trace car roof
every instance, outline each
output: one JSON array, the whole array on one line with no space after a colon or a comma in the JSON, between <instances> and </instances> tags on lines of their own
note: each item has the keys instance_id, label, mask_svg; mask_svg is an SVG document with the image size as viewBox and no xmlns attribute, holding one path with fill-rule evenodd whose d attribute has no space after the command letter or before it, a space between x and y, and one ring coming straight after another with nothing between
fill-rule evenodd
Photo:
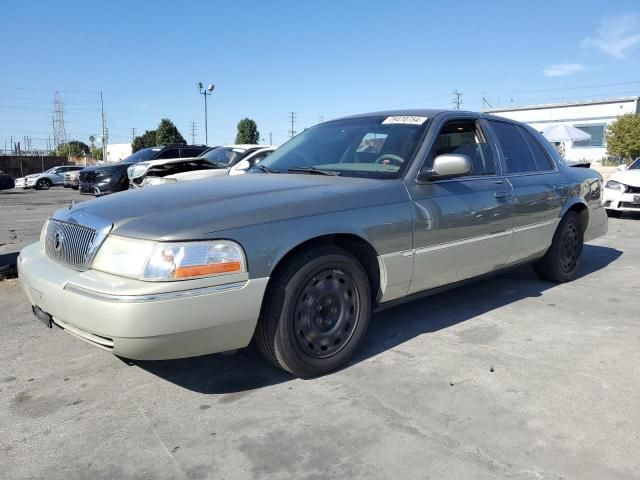
<instances>
[{"instance_id":1,"label":"car roof","mask_svg":"<svg viewBox=\"0 0 640 480\"><path fill-rule=\"evenodd\" d=\"M459 115L463 116L468 115L476 115L482 118L493 119L504 121L510 121L514 123L519 123L502 117L481 112L467 111L463 110L441 109L396 109L394 110L385 110L346 116L335 119L338 120L376 116L420 116L432 118L438 115L442 114Z\"/></svg>"}]
</instances>

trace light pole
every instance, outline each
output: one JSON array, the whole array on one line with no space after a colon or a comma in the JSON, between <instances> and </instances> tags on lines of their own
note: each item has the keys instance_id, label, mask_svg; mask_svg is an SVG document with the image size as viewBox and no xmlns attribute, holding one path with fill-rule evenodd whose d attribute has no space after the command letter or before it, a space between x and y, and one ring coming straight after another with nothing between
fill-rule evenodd
<instances>
[{"instance_id":1,"label":"light pole","mask_svg":"<svg viewBox=\"0 0 640 480\"><path fill-rule=\"evenodd\" d=\"M204 97L205 119L205 145L208 145L208 139L207 110L207 96L211 95L211 94L215 87L214 84L209 84L205 89L202 82L198 82L197 86L198 86L199 91Z\"/></svg>"}]
</instances>

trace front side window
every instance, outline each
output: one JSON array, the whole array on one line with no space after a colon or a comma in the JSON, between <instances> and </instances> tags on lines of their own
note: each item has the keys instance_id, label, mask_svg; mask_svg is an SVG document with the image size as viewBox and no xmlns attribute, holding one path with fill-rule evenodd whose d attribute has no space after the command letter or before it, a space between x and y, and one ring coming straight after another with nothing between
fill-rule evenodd
<instances>
[{"instance_id":1,"label":"front side window","mask_svg":"<svg viewBox=\"0 0 640 480\"><path fill-rule=\"evenodd\" d=\"M536 171L536 165L530 149L523 136L515 125L496 121L489 121L500 145L503 153L506 173L515 173L532 172Z\"/></svg>"},{"instance_id":2,"label":"front side window","mask_svg":"<svg viewBox=\"0 0 640 480\"><path fill-rule=\"evenodd\" d=\"M476 120L454 120L444 124L435 140L430 153L430 160L432 163L436 156L447 154L466 155L472 161L472 170L469 175L490 175L495 173L495 164L491 148L486 139Z\"/></svg>"},{"instance_id":3,"label":"front side window","mask_svg":"<svg viewBox=\"0 0 640 480\"><path fill-rule=\"evenodd\" d=\"M640 158L637 158L636 160L629 165L627 169L630 170L640 170Z\"/></svg>"},{"instance_id":4,"label":"front side window","mask_svg":"<svg viewBox=\"0 0 640 480\"><path fill-rule=\"evenodd\" d=\"M188 148L184 148L180 150L181 159L182 158L191 158L196 157L203 151L200 149Z\"/></svg>"},{"instance_id":5,"label":"front side window","mask_svg":"<svg viewBox=\"0 0 640 480\"><path fill-rule=\"evenodd\" d=\"M416 116L372 116L338 120L323 123L304 131L276 150L259 164L271 170L286 173L291 169L314 169L337 173L346 176L381 178L397 178L410 162L421 140L428 121L428 117Z\"/></svg>"},{"instance_id":6,"label":"front side window","mask_svg":"<svg viewBox=\"0 0 640 480\"><path fill-rule=\"evenodd\" d=\"M573 144L574 147L603 147L604 145L605 125L575 125L575 127L591 135L591 139L580 141L574 141Z\"/></svg>"}]
</instances>

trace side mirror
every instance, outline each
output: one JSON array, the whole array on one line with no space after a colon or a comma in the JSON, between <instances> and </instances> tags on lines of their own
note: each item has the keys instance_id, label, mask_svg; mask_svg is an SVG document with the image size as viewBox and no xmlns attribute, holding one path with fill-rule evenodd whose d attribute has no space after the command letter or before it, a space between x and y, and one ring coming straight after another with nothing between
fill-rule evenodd
<instances>
[{"instance_id":1,"label":"side mirror","mask_svg":"<svg viewBox=\"0 0 640 480\"><path fill-rule=\"evenodd\" d=\"M472 171L472 164L471 160L467 155L453 154L438 155L434 160L432 168L420 172L418 179L422 181L427 181L446 178L453 178L467 175Z\"/></svg>"},{"instance_id":2,"label":"side mirror","mask_svg":"<svg viewBox=\"0 0 640 480\"><path fill-rule=\"evenodd\" d=\"M623 171L627 169L627 165L626 164L622 164L617 167L618 172L619 171Z\"/></svg>"}]
</instances>

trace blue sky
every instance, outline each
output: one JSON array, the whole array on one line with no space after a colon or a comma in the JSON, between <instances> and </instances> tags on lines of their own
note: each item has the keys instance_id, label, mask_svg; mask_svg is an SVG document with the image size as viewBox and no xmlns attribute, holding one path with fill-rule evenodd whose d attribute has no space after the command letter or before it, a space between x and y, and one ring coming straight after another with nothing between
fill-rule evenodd
<instances>
[{"instance_id":1,"label":"blue sky","mask_svg":"<svg viewBox=\"0 0 640 480\"><path fill-rule=\"evenodd\" d=\"M50 133L54 90L59 90L64 103L66 127L72 137L86 142L89 135L99 133L99 107L97 91L103 91L111 144L125 142L135 127L138 133L156 126L162 116L171 118L189 141L190 121L198 123L197 143L204 143L203 101L195 86L198 81L217 85L209 101L209 145L233 141L237 121L246 116L255 119L263 137L279 144L287 139L289 111L297 112L296 131L339 115L390 108L450 107L454 88L463 93L462 109L483 109L483 93L491 105L525 104L640 94L640 4L636 1L456 1L301 1L187 2L141 1L82 2L37 0L28 2L4 2L2 14L2 72L0 76L0 149L11 137L32 136L34 147L43 147Z\"/></svg>"}]
</instances>

